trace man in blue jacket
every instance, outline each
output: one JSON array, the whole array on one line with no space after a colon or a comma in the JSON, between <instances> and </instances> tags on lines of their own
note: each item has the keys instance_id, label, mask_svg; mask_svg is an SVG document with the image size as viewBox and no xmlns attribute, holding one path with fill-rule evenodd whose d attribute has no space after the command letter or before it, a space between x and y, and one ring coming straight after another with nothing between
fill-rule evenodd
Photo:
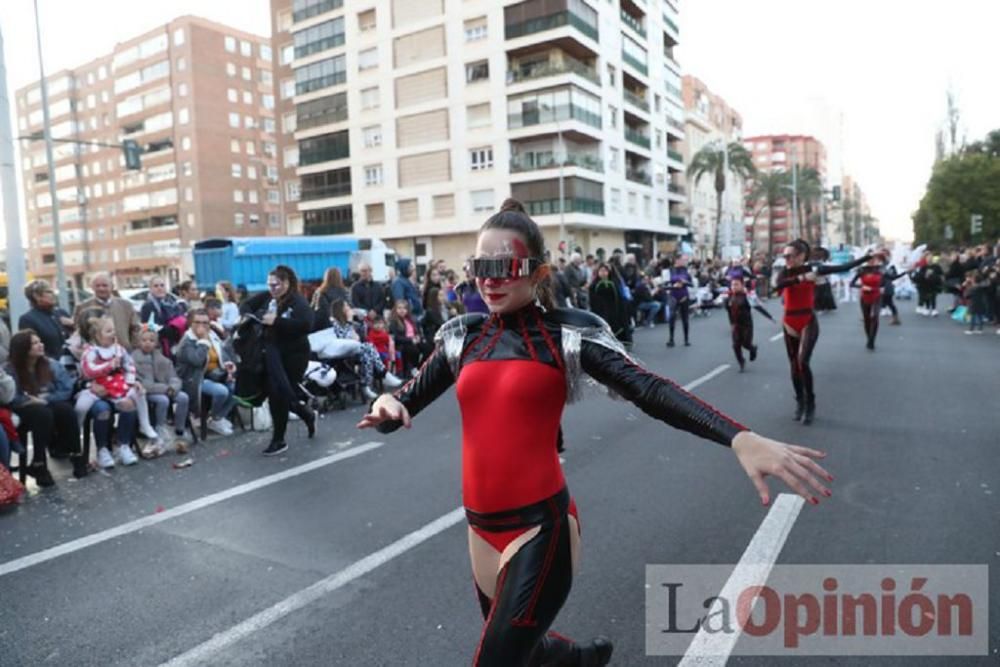
<instances>
[{"instance_id":1,"label":"man in blue jacket","mask_svg":"<svg viewBox=\"0 0 1000 667\"><path fill-rule=\"evenodd\" d=\"M414 270L411 260L407 258L401 258L396 261L395 265L397 276L392 283L391 288L392 301L405 300L409 303L411 315L416 319L422 319L424 311L420 294L412 279Z\"/></svg>"}]
</instances>

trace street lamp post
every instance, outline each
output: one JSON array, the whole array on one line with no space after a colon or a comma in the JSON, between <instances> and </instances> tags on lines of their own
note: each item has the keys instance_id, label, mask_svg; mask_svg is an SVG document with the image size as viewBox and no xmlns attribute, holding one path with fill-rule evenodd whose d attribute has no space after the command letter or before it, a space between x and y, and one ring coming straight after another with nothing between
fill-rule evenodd
<instances>
[{"instance_id":1,"label":"street lamp post","mask_svg":"<svg viewBox=\"0 0 1000 667\"><path fill-rule=\"evenodd\" d=\"M555 107L542 104L541 110L551 112L552 118L556 125L557 131L559 155L558 187L559 203L559 224L557 248L562 253L562 245L565 239L565 206L564 183L565 147L561 127Z\"/></svg>"}]
</instances>

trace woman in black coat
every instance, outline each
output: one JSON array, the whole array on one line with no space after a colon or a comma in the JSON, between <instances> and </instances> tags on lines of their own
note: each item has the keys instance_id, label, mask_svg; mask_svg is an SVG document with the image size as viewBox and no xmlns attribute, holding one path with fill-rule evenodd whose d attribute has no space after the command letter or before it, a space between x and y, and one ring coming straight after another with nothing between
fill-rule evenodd
<instances>
[{"instance_id":1,"label":"woman in black coat","mask_svg":"<svg viewBox=\"0 0 1000 667\"><path fill-rule=\"evenodd\" d=\"M279 264L268 275L268 292L259 293L242 304L240 312L254 315L259 318L264 326L264 372L268 401L273 423L272 441L262 454L269 456L279 454L288 449L284 440L290 411L299 416L307 426L310 439L315 435L315 415L299 400L295 387L304 375L310 355L308 336L312 329L313 314L309 304L299 291L299 281L293 269Z\"/></svg>"}]
</instances>

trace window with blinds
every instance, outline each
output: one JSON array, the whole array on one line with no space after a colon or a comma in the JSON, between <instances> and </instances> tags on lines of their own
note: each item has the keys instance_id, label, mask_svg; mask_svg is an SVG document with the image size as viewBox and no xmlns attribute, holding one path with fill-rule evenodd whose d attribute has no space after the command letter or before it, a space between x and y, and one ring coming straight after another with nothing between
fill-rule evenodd
<instances>
[{"instance_id":1,"label":"window with blinds","mask_svg":"<svg viewBox=\"0 0 1000 667\"><path fill-rule=\"evenodd\" d=\"M440 25L431 28L399 37L394 40L394 66L398 68L435 58L445 56L445 38L444 27Z\"/></svg>"},{"instance_id":2,"label":"window with blinds","mask_svg":"<svg viewBox=\"0 0 1000 667\"><path fill-rule=\"evenodd\" d=\"M396 134L397 140L397 147L402 148L440 141L445 141L449 139L449 118L447 108L399 118L397 122Z\"/></svg>"},{"instance_id":3,"label":"window with blinds","mask_svg":"<svg viewBox=\"0 0 1000 667\"><path fill-rule=\"evenodd\" d=\"M471 129L490 126L491 120L491 108L490 103L482 103L484 104L471 105L467 106L466 110L467 120L467 128Z\"/></svg>"},{"instance_id":4,"label":"window with blinds","mask_svg":"<svg viewBox=\"0 0 1000 667\"><path fill-rule=\"evenodd\" d=\"M410 222L416 222L419 218L419 210L418 201L415 197L411 199L403 200L399 201L399 221L403 223Z\"/></svg>"},{"instance_id":5,"label":"window with blinds","mask_svg":"<svg viewBox=\"0 0 1000 667\"><path fill-rule=\"evenodd\" d=\"M392 26L396 28L414 23L427 18L443 14L443 0L392 0Z\"/></svg>"},{"instance_id":6,"label":"window with blinds","mask_svg":"<svg viewBox=\"0 0 1000 667\"><path fill-rule=\"evenodd\" d=\"M398 160L399 182L399 187L410 187L429 183L446 182L451 180L450 161L450 152L446 150L403 157Z\"/></svg>"},{"instance_id":7,"label":"window with blinds","mask_svg":"<svg viewBox=\"0 0 1000 667\"><path fill-rule=\"evenodd\" d=\"M369 204L365 206L366 222L369 225L380 225L385 223L385 211L384 204L380 203L375 204Z\"/></svg>"},{"instance_id":8,"label":"window with blinds","mask_svg":"<svg viewBox=\"0 0 1000 667\"><path fill-rule=\"evenodd\" d=\"M448 92L446 72L446 68L442 67L395 79L395 92L396 108L399 109L433 100L443 100L448 97Z\"/></svg>"},{"instance_id":9,"label":"window with blinds","mask_svg":"<svg viewBox=\"0 0 1000 667\"><path fill-rule=\"evenodd\" d=\"M447 218L454 217L455 211L455 198L451 193L446 195L437 195L433 197L433 209L435 218Z\"/></svg>"}]
</instances>

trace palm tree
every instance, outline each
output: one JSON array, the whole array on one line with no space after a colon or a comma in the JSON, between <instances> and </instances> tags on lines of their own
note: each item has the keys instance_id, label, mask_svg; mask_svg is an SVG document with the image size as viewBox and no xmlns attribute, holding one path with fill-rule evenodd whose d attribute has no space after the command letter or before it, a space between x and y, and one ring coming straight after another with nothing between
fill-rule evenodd
<instances>
[{"instance_id":1,"label":"palm tree","mask_svg":"<svg viewBox=\"0 0 1000 667\"><path fill-rule=\"evenodd\" d=\"M687 169L688 176L694 179L695 187L703 175L709 174L713 175L717 201L717 207L714 234L714 256L721 257L721 237L720 233L722 213L722 200L726 187L726 168L737 177L747 179L753 177L756 173L751 154L739 142L730 142L724 152L716 145L705 145L693 157Z\"/></svg>"},{"instance_id":2,"label":"palm tree","mask_svg":"<svg viewBox=\"0 0 1000 667\"><path fill-rule=\"evenodd\" d=\"M752 186L749 198L752 202L763 202L761 209L768 208L768 252L767 257L770 262L773 258L773 228L774 222L773 209L780 202L785 201L789 187L789 174L781 169L773 172L758 173ZM751 232L752 237L756 242L756 215Z\"/></svg>"},{"instance_id":3,"label":"palm tree","mask_svg":"<svg viewBox=\"0 0 1000 667\"><path fill-rule=\"evenodd\" d=\"M817 170L811 167L798 170L796 177L796 196L799 209L797 214L800 225L800 230L793 230L793 236L796 231L812 245L817 240L818 236L814 236L810 223L812 217L813 203L821 196L823 191L821 178Z\"/></svg>"}]
</instances>

